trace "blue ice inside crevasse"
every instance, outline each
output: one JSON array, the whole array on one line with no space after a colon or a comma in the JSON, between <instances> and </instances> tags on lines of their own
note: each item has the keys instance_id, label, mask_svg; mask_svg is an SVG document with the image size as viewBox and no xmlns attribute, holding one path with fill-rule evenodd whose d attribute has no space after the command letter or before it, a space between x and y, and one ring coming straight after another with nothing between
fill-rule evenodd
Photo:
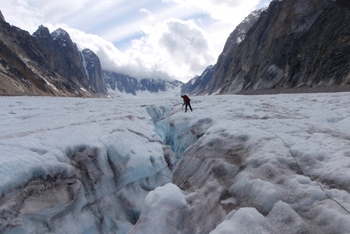
<instances>
[{"instance_id":1,"label":"blue ice inside crevasse","mask_svg":"<svg viewBox=\"0 0 350 234\"><path fill-rule=\"evenodd\" d=\"M181 159L183 154L188 147L192 145L204 134L205 130L211 126L212 120L209 118L205 118L199 119L195 116L184 116L179 119L179 115L183 115L183 113L178 111L174 107L156 106L147 107L147 111L153 121L155 127L155 131L160 137L165 144L170 146L174 153L175 151L177 162Z\"/></svg>"}]
</instances>

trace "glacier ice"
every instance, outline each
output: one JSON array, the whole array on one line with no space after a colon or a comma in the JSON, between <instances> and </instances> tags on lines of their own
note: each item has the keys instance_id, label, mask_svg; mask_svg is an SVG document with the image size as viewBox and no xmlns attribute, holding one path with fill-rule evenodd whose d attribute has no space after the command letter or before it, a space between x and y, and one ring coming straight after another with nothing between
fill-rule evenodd
<instances>
[{"instance_id":1,"label":"glacier ice","mask_svg":"<svg viewBox=\"0 0 350 234\"><path fill-rule=\"evenodd\" d=\"M223 96L191 97L195 110L189 114L181 111L182 98L144 98L122 96L111 99L90 99L31 97L3 97L0 106L0 121L2 125L0 136L0 232L7 233L212 233L347 233L350 228L350 215L328 196L334 198L348 210L350 209L349 136L349 93L328 94L295 94L252 96ZM301 165L302 173L298 168L296 161Z\"/></svg>"},{"instance_id":2,"label":"glacier ice","mask_svg":"<svg viewBox=\"0 0 350 234\"><path fill-rule=\"evenodd\" d=\"M156 130L164 142L172 146L178 160L173 176L173 183L182 190L187 202L186 206L167 206L167 210L162 210L165 205L160 203L157 209L162 211L162 227L158 226L157 233L331 233L335 232L346 233L349 229L349 193L347 184L350 180L346 165L349 165L348 153L349 141L348 131L330 119L337 115L350 116L346 101L340 101L339 97L346 94L305 94L301 95L241 96L227 96L215 97L216 103L211 102L209 97L200 97L196 109L200 113L181 114L179 106L166 111L164 107L152 107L152 111L148 111L153 118ZM152 226L152 220L149 216L153 209L145 207L142 213L142 222L136 225L133 230L141 230L140 227ZM343 205L344 209L327 196L334 198ZM297 162L303 170L299 171ZM336 109L338 112L327 111Z\"/></svg>"},{"instance_id":3,"label":"glacier ice","mask_svg":"<svg viewBox=\"0 0 350 234\"><path fill-rule=\"evenodd\" d=\"M11 104L2 106L2 115L1 120L4 125L0 138L0 171L2 179L0 183L1 198L0 203L0 233L127 233L139 218L145 196L157 187L171 182L175 159L175 155L169 146L164 145L158 135L153 131L154 126L143 106L129 112L128 109L135 108L134 104L117 104L117 107L111 105L111 99L63 99L31 97L27 98L4 98Z\"/></svg>"}]
</instances>

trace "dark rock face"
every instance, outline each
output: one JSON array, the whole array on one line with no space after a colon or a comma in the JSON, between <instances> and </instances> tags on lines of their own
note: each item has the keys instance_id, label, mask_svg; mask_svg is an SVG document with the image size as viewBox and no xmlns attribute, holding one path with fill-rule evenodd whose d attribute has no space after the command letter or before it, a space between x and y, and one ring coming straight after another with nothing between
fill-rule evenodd
<instances>
[{"instance_id":1,"label":"dark rock face","mask_svg":"<svg viewBox=\"0 0 350 234\"><path fill-rule=\"evenodd\" d=\"M1 11L0 12L0 21L5 21L5 19Z\"/></svg>"},{"instance_id":2,"label":"dark rock face","mask_svg":"<svg viewBox=\"0 0 350 234\"><path fill-rule=\"evenodd\" d=\"M90 82L87 78L83 64L82 56L75 43L72 42L68 34L60 28L51 34L47 28L40 26L36 32L32 35L25 31L10 25L3 20L0 20L0 31L1 35L0 42L0 95L41 95L64 96L91 97L101 97L107 94L98 91Z\"/></svg>"},{"instance_id":3,"label":"dark rock face","mask_svg":"<svg viewBox=\"0 0 350 234\"><path fill-rule=\"evenodd\" d=\"M84 70L77 68L75 59L80 59L79 57L71 58L71 54L78 54L68 34L64 32L66 39L60 39L56 36L58 35L57 31L62 31L62 35L64 31L60 29L50 34L49 30L46 27L40 26L37 31L33 33L33 37L37 38L40 41L38 50L42 52L51 70L55 73L53 76L57 75L61 77L60 81L55 82L55 86L60 90L65 90L64 92L72 93L77 92L82 96L84 96L81 90L79 90L82 85L84 89L89 90L89 86L83 82L79 82L80 79L86 82L87 78ZM61 49L62 44L60 44L60 40L68 40L70 43L70 48ZM60 84L62 81L62 87ZM55 37L54 39L53 34Z\"/></svg>"},{"instance_id":4,"label":"dark rock face","mask_svg":"<svg viewBox=\"0 0 350 234\"><path fill-rule=\"evenodd\" d=\"M105 82L103 78L101 65L100 61L98 57L94 52L89 49L84 49L82 52L83 57L84 61L84 66L86 70L87 75L90 82L98 92L103 94L108 95L107 87Z\"/></svg>"},{"instance_id":5,"label":"dark rock face","mask_svg":"<svg viewBox=\"0 0 350 234\"><path fill-rule=\"evenodd\" d=\"M350 11L350 2L346 0L337 0L336 3L339 7L344 7L349 9Z\"/></svg>"},{"instance_id":6,"label":"dark rock face","mask_svg":"<svg viewBox=\"0 0 350 234\"><path fill-rule=\"evenodd\" d=\"M136 91L147 91L151 93L165 92L170 89L173 89L182 85L182 82L178 81L169 82L169 81L150 79L142 79L139 81L135 78L123 74L107 71L103 71L103 76L106 84L113 90L118 90L125 93L136 95Z\"/></svg>"},{"instance_id":7,"label":"dark rock face","mask_svg":"<svg viewBox=\"0 0 350 234\"><path fill-rule=\"evenodd\" d=\"M12 27L4 21L0 21L0 31L1 35L0 42L0 78L1 86L0 90L1 94L10 95L27 94L33 93L39 95L43 95L44 93L49 91L47 86L45 80L41 78L33 67L30 58L40 59L44 60L43 54L38 54L33 52L31 45L35 47L37 43L35 39L31 37L29 33L21 30L15 27ZM47 71L47 76L50 77L50 71Z\"/></svg>"},{"instance_id":8,"label":"dark rock face","mask_svg":"<svg viewBox=\"0 0 350 234\"><path fill-rule=\"evenodd\" d=\"M83 88L87 90L92 90L90 91L96 92L90 82L89 82L84 68L82 55L78 49L77 45L71 40L68 33L62 29L57 29L51 34L54 41L57 47L61 53L65 62L67 65L68 71L70 78L78 83L82 84Z\"/></svg>"},{"instance_id":9,"label":"dark rock face","mask_svg":"<svg viewBox=\"0 0 350 234\"><path fill-rule=\"evenodd\" d=\"M263 12L257 21L248 32L244 40L227 55L227 45L220 56L210 84L209 94L217 94L238 93L249 90L293 89L301 87L317 87L324 86L329 87L349 84L350 74L350 67L346 64L350 62L349 51L350 39L348 35L350 28L349 24L350 12L345 1L315 0L311 1L301 0L272 1L267 12Z\"/></svg>"}]
</instances>

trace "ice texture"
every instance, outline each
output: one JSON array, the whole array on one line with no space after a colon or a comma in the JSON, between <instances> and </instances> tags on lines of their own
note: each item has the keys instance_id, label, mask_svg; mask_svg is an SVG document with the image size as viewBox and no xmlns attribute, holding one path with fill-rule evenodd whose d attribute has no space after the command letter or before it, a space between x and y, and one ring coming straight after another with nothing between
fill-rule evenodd
<instances>
[{"instance_id":1,"label":"ice texture","mask_svg":"<svg viewBox=\"0 0 350 234\"><path fill-rule=\"evenodd\" d=\"M316 94L291 94L243 96L238 95L190 97L193 112L183 113L181 97L136 97L121 95L108 99L88 99L45 97L0 97L0 195L0 233L180 233L184 234L207 233L348 233L350 229L350 181L350 108L350 93Z\"/></svg>"},{"instance_id":2,"label":"ice texture","mask_svg":"<svg viewBox=\"0 0 350 234\"><path fill-rule=\"evenodd\" d=\"M337 93L333 94L288 94L257 96L240 96L192 97L194 111L186 114L181 112L181 106L175 106L170 110L165 106L152 106L147 110L153 119L157 133L176 153L177 162L172 182L182 190L187 202L186 206L169 206L162 218L163 226L155 233L347 233L350 228L350 201L349 188L350 174L348 168L350 164L349 154L350 142L348 121L350 117L348 93ZM156 208L149 209L145 207L142 213L142 227L151 226L152 220L149 214ZM137 223L133 230L140 230Z\"/></svg>"},{"instance_id":3,"label":"ice texture","mask_svg":"<svg viewBox=\"0 0 350 234\"><path fill-rule=\"evenodd\" d=\"M139 217L146 195L157 187L171 182L175 156L169 145L165 145L154 131L154 126L145 108L140 106L140 99L132 99L126 102L121 99L93 99L34 97L1 97L0 120L2 130L0 134L0 195L0 233L127 233L133 226Z\"/></svg>"}]
</instances>

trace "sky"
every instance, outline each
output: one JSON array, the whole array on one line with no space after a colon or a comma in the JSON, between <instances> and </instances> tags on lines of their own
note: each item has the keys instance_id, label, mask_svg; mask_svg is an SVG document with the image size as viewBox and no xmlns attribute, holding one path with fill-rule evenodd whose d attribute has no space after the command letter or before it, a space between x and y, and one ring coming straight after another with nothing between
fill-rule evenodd
<instances>
[{"instance_id":1,"label":"sky","mask_svg":"<svg viewBox=\"0 0 350 234\"><path fill-rule=\"evenodd\" d=\"M72 40L77 43L80 50L88 48L95 52L101 60L102 69L126 74L139 79L146 78L187 81L203 72L208 65L215 64L218 57L222 50L229 35L240 22L253 11L268 6L271 0L144 0L140 1L132 0L102 0L98 1L88 0L60 0L56 1L38 0L9 0L0 2L0 8L7 22L31 33L35 32L40 25L47 26L51 32L61 27L68 32Z\"/></svg>"}]
</instances>

